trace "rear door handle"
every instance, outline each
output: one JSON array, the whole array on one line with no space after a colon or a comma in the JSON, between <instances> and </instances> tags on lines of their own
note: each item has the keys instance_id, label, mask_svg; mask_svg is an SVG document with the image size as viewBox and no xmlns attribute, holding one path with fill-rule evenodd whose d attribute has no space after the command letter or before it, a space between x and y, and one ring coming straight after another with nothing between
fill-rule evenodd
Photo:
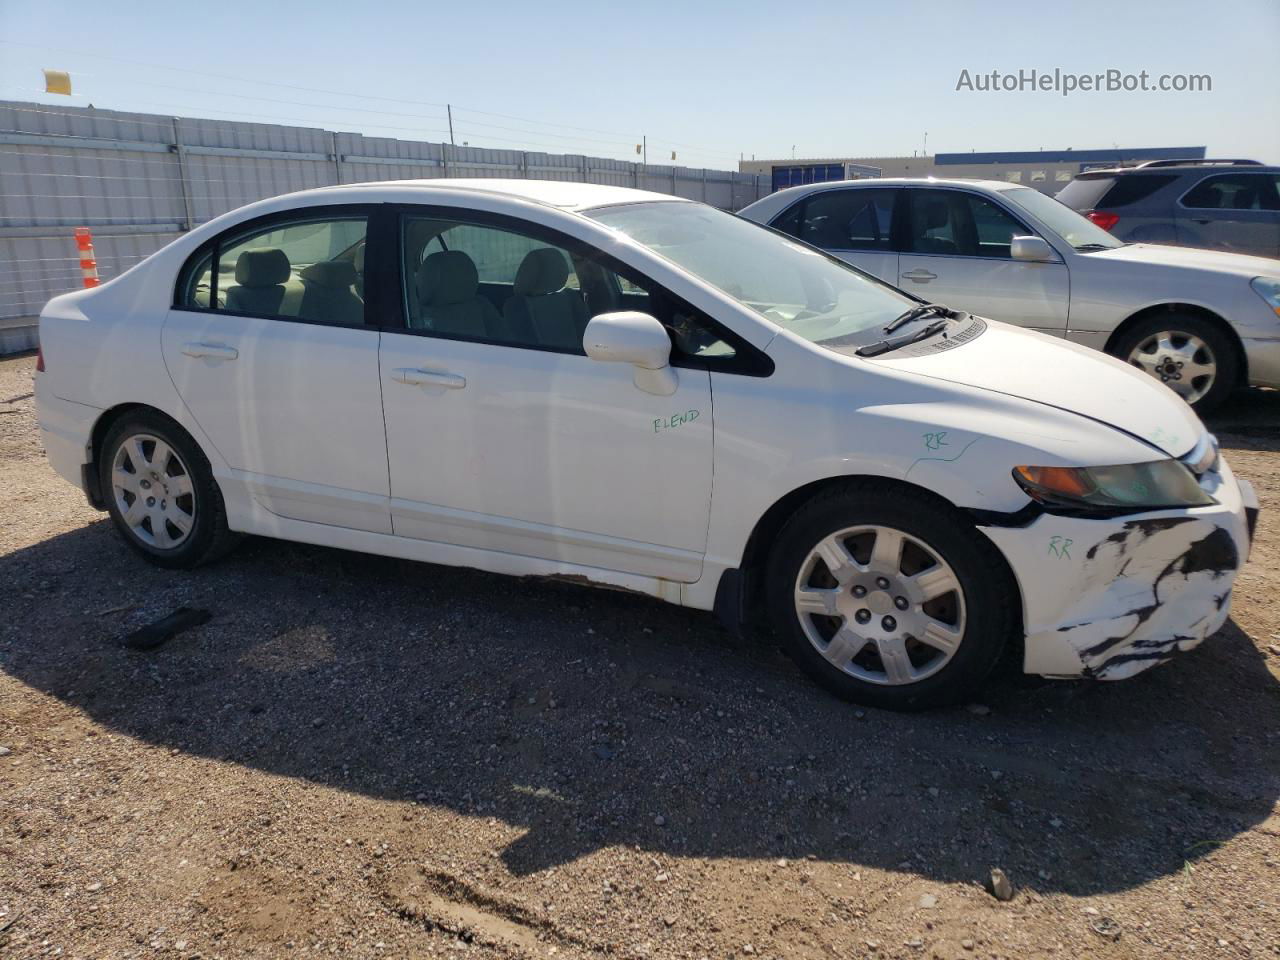
<instances>
[{"instance_id":1,"label":"rear door handle","mask_svg":"<svg viewBox=\"0 0 1280 960\"><path fill-rule=\"evenodd\" d=\"M437 371L415 368L398 368L392 371L392 379L397 382L408 385L430 385L443 387L447 389L462 389L467 385L464 377L444 371Z\"/></svg>"},{"instance_id":2,"label":"rear door handle","mask_svg":"<svg viewBox=\"0 0 1280 960\"><path fill-rule=\"evenodd\" d=\"M187 356L195 358L206 358L222 360L234 360L238 358L238 350L225 345L196 342L187 342L182 345L182 353Z\"/></svg>"},{"instance_id":3,"label":"rear door handle","mask_svg":"<svg viewBox=\"0 0 1280 960\"><path fill-rule=\"evenodd\" d=\"M901 277L917 282L927 282L937 278L936 274L924 269L916 269L909 272L903 273Z\"/></svg>"}]
</instances>

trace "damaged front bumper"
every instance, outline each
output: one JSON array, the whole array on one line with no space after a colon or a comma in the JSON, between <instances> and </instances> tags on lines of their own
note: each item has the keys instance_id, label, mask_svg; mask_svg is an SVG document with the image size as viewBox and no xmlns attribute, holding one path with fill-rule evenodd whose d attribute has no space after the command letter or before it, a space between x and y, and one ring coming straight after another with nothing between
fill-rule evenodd
<instances>
[{"instance_id":1,"label":"damaged front bumper","mask_svg":"<svg viewBox=\"0 0 1280 960\"><path fill-rule=\"evenodd\" d=\"M1224 460L1213 479L1216 504L1207 507L1160 511L1109 519L1083 519L1045 514L1023 528L982 527L1008 560L1020 583L1026 634L1024 669L1029 673L1061 677L1126 678L1196 646L1222 626L1229 615L1231 590L1236 574L1248 556L1258 502L1249 482L1235 478Z\"/></svg>"}]
</instances>

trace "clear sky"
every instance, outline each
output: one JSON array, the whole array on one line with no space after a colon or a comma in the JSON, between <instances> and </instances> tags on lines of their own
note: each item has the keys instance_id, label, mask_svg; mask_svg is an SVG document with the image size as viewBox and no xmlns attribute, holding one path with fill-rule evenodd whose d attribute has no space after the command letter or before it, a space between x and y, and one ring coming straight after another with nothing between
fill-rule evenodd
<instances>
[{"instance_id":1,"label":"clear sky","mask_svg":"<svg viewBox=\"0 0 1280 960\"><path fill-rule=\"evenodd\" d=\"M222 0L218 2L42 3L0 0L0 98L316 126L406 139L447 140L444 103L453 103L457 143L636 159L633 145L647 135L650 161L714 167L733 168L740 157L890 156L922 150L947 151L1206 145L1211 155L1251 157L1280 164L1280 0L1125 0L1121 2L824 2L564 2L560 0L464 2ZM955 89L960 76L1034 69L1079 73L1209 74L1210 92L968 92ZM42 67L70 70L75 97L43 94Z\"/></svg>"}]
</instances>

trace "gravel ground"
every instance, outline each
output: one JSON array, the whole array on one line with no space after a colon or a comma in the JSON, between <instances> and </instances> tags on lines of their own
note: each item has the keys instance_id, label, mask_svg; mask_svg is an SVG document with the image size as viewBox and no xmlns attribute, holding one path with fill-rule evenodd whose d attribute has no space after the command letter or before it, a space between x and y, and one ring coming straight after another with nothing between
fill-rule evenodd
<instances>
[{"instance_id":1,"label":"gravel ground","mask_svg":"<svg viewBox=\"0 0 1280 960\"><path fill-rule=\"evenodd\" d=\"M32 357L0 361L0 603L0 955L58 956L631 957L1280 957L1280 627L1275 600L1280 579L1280 394L1245 394L1216 424L1233 465L1256 483L1264 508L1255 555L1236 588L1232 622L1199 650L1123 684L995 681L978 705L912 717L854 708L829 698L772 649L731 639L707 616L627 595L253 539L220 564L189 574L145 565L43 460L31 402ZM118 638L184 604L209 609L213 619L147 654L123 649ZM1008 874L1016 894L1002 903L983 888L993 866Z\"/></svg>"}]
</instances>

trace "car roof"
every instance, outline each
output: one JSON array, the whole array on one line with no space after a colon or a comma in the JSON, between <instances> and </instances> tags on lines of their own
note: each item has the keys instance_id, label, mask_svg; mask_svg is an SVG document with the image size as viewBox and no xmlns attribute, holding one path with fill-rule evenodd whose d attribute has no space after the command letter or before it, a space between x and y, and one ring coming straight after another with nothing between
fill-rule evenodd
<instances>
[{"instance_id":1,"label":"car roof","mask_svg":"<svg viewBox=\"0 0 1280 960\"><path fill-rule=\"evenodd\" d=\"M995 180L926 177L896 177L892 178L865 178L853 180L840 180L794 186L778 191L770 196L788 195L799 196L803 193L810 193L836 189L865 188L880 186L922 186L920 185L971 188L975 187L996 190L1005 190L1024 186L1024 184Z\"/></svg>"},{"instance_id":2,"label":"car roof","mask_svg":"<svg viewBox=\"0 0 1280 960\"><path fill-rule=\"evenodd\" d=\"M380 188L402 193L407 190L421 191L427 203L433 194L447 193L451 196L469 193L496 194L575 211L619 204L660 201L693 202L676 196L625 187L577 182L527 179L453 178L378 181L322 187L290 194L291 199L301 200L314 195L332 199L334 192L351 191L353 203L368 199L363 193Z\"/></svg>"},{"instance_id":3,"label":"car roof","mask_svg":"<svg viewBox=\"0 0 1280 960\"><path fill-rule=\"evenodd\" d=\"M1146 166L1142 165L1126 167L1096 168L1084 171L1077 175L1077 179L1093 179L1138 174L1172 174L1217 172L1224 173L1259 173L1268 174L1280 172L1280 166L1257 164L1232 164L1210 161L1201 162L1189 161L1184 163L1155 166Z\"/></svg>"}]
</instances>

